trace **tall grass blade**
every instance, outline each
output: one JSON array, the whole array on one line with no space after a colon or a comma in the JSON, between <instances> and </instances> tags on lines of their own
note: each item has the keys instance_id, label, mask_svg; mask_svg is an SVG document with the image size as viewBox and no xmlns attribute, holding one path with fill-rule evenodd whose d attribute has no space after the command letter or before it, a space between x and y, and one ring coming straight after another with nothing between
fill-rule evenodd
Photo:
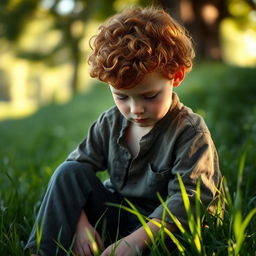
<instances>
[{"instance_id":1,"label":"tall grass blade","mask_svg":"<svg viewBox=\"0 0 256 256\"><path fill-rule=\"evenodd\" d=\"M88 237L90 242L91 248L93 251L93 255L98 256L96 255L100 255L100 250L98 246L96 241L90 231L86 228L85 227L85 232Z\"/></svg>"},{"instance_id":2,"label":"tall grass blade","mask_svg":"<svg viewBox=\"0 0 256 256\"><path fill-rule=\"evenodd\" d=\"M61 226L59 233L58 234L57 241L61 241L62 228ZM59 253L59 245L56 249L55 255L58 255Z\"/></svg>"},{"instance_id":3,"label":"tall grass blade","mask_svg":"<svg viewBox=\"0 0 256 256\"><path fill-rule=\"evenodd\" d=\"M181 193L185 209L187 214L188 220L188 225L193 239L194 247L199 255L201 255L202 251L201 240L200 242L201 237L200 237L198 232L197 231L197 227L195 219L192 212L190 203L189 198L187 193L183 182L179 173L177 173L177 175L181 191ZM193 245L192 243L191 245ZM199 196L200 198L200 195Z\"/></svg>"},{"instance_id":4,"label":"tall grass blade","mask_svg":"<svg viewBox=\"0 0 256 256\"><path fill-rule=\"evenodd\" d=\"M154 236L151 230L146 223L143 217L133 204L127 199L125 199L125 200L133 210L139 220L143 226L152 243L154 244L155 242Z\"/></svg>"},{"instance_id":5,"label":"tall grass blade","mask_svg":"<svg viewBox=\"0 0 256 256\"><path fill-rule=\"evenodd\" d=\"M164 231L170 238L177 247L177 248L182 255L186 255L185 254L186 249L185 248L175 236L171 231L166 228L164 228ZM153 223L160 228L162 227L160 223L151 219L148 219L149 221Z\"/></svg>"},{"instance_id":6,"label":"tall grass blade","mask_svg":"<svg viewBox=\"0 0 256 256\"><path fill-rule=\"evenodd\" d=\"M36 238L37 250L37 254L39 253L40 247L42 236L43 226L44 218L43 216L40 226L38 225L38 221L36 221Z\"/></svg>"},{"instance_id":7,"label":"tall grass blade","mask_svg":"<svg viewBox=\"0 0 256 256\"><path fill-rule=\"evenodd\" d=\"M241 208L242 202L242 190L243 174L245 165L246 157L246 150L242 155L241 159L240 159L238 175L237 182L236 194L232 211L231 222L233 228L233 232L235 237L235 244L231 244L233 251L235 256L239 255L240 252L244 241L246 237L246 229L254 215L256 214L256 208L255 208L248 213L244 220L243 221L243 216Z\"/></svg>"},{"instance_id":8,"label":"tall grass blade","mask_svg":"<svg viewBox=\"0 0 256 256\"><path fill-rule=\"evenodd\" d=\"M237 213L238 217L234 219L234 231L236 239L235 254L235 255L239 255L242 245L246 237L246 235L245 231L251 220L256 213L256 208L252 209L254 210L251 210L244 220L243 222L242 220L242 216L241 212L239 212Z\"/></svg>"},{"instance_id":9,"label":"tall grass blade","mask_svg":"<svg viewBox=\"0 0 256 256\"><path fill-rule=\"evenodd\" d=\"M56 245L65 252L67 256L70 255L70 252L66 249L64 247L59 241L55 241ZM72 251L71 254L75 256L75 255Z\"/></svg>"},{"instance_id":10,"label":"tall grass blade","mask_svg":"<svg viewBox=\"0 0 256 256\"><path fill-rule=\"evenodd\" d=\"M188 223L191 233L194 234L195 232L195 220L192 213L190 206L190 203L189 198L187 193L183 182L179 173L177 175L180 187L182 197L184 205L187 215L188 219Z\"/></svg>"},{"instance_id":11,"label":"tall grass blade","mask_svg":"<svg viewBox=\"0 0 256 256\"><path fill-rule=\"evenodd\" d=\"M152 243L153 245L155 242L154 236L151 230L147 225L146 220L145 222L146 217L141 214L140 213L132 203L127 199L125 199L125 200L131 208L128 207L123 205L120 205L112 203L107 203L106 205L117 207L121 208L137 216L137 217L144 228Z\"/></svg>"},{"instance_id":12,"label":"tall grass blade","mask_svg":"<svg viewBox=\"0 0 256 256\"><path fill-rule=\"evenodd\" d=\"M223 217L224 211L224 207L225 197L223 189L223 176L220 183L220 189L216 188L215 188L218 195L216 199L217 201L217 207L215 209L214 215L216 218L216 228L218 228L222 226L223 225L223 221L224 215Z\"/></svg>"},{"instance_id":13,"label":"tall grass blade","mask_svg":"<svg viewBox=\"0 0 256 256\"><path fill-rule=\"evenodd\" d=\"M165 202L159 193L157 193L158 198L161 204L164 208L168 214L171 218L174 223L178 229L182 234L185 234L186 232L184 228L178 219L175 217L167 206Z\"/></svg>"},{"instance_id":14,"label":"tall grass blade","mask_svg":"<svg viewBox=\"0 0 256 256\"><path fill-rule=\"evenodd\" d=\"M201 181L200 177L197 181L196 190L195 205L196 221L197 233L201 239L201 225L202 227L201 218L201 203L200 194Z\"/></svg>"}]
</instances>

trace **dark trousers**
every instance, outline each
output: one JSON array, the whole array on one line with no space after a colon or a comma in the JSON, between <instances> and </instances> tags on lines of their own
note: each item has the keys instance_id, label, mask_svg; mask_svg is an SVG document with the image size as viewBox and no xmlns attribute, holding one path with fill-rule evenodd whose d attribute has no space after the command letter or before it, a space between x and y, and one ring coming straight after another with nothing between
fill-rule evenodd
<instances>
[{"instance_id":1,"label":"dark trousers","mask_svg":"<svg viewBox=\"0 0 256 256\"><path fill-rule=\"evenodd\" d=\"M38 213L36 222L31 233L25 249L30 249L34 254L37 250L36 233L36 226L42 231L42 235L39 253L41 256L45 255L49 256L58 255L68 255L55 244L57 240L67 251L71 248L78 220L83 208L90 222L94 226L97 224L96 230L101 234L105 229L105 245L115 241L117 233L121 237L126 236L139 226L139 222L135 216L120 208L106 205L106 201L116 204L124 204L123 199L119 194L108 191L97 177L91 165L73 161L65 162L57 168L50 180L47 190Z\"/></svg>"}]
</instances>

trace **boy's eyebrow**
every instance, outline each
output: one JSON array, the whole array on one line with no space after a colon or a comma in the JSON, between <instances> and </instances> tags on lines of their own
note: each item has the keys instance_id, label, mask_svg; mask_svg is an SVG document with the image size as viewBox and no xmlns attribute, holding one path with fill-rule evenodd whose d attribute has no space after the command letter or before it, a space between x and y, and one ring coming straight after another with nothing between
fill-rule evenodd
<instances>
[{"instance_id":1,"label":"boy's eyebrow","mask_svg":"<svg viewBox=\"0 0 256 256\"><path fill-rule=\"evenodd\" d=\"M160 91L161 90L154 89L156 90L146 91L140 94L144 95L147 94L156 93Z\"/></svg>"},{"instance_id":2,"label":"boy's eyebrow","mask_svg":"<svg viewBox=\"0 0 256 256\"><path fill-rule=\"evenodd\" d=\"M146 91L138 94L140 95L144 95L153 93L157 93L160 91L158 90L155 89L155 90ZM125 95L125 91L124 93L113 91L114 94L119 95Z\"/></svg>"},{"instance_id":3,"label":"boy's eyebrow","mask_svg":"<svg viewBox=\"0 0 256 256\"><path fill-rule=\"evenodd\" d=\"M123 93L115 92L117 91L112 91L114 94L119 95L125 95Z\"/></svg>"}]
</instances>

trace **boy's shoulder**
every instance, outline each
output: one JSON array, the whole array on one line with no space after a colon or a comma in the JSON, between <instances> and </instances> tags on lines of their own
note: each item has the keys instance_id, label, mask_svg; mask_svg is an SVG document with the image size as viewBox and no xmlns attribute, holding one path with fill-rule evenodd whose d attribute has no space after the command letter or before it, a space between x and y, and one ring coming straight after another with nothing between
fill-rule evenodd
<instances>
[{"instance_id":1,"label":"boy's shoulder","mask_svg":"<svg viewBox=\"0 0 256 256\"><path fill-rule=\"evenodd\" d=\"M99 120L107 120L109 121L118 119L122 118L122 116L120 112L116 106L113 106L101 113L100 117L99 115Z\"/></svg>"},{"instance_id":2,"label":"boy's shoulder","mask_svg":"<svg viewBox=\"0 0 256 256\"><path fill-rule=\"evenodd\" d=\"M171 110L175 112L175 116L174 121L179 129L187 129L194 130L195 133L210 133L208 128L202 116L196 113L190 108L181 103L177 95L176 94L177 100L177 102L173 110Z\"/></svg>"},{"instance_id":3,"label":"boy's shoulder","mask_svg":"<svg viewBox=\"0 0 256 256\"><path fill-rule=\"evenodd\" d=\"M202 116L194 112L193 111L191 108L184 106L184 108L182 112L181 113L181 119L183 120L184 124L191 126L195 131L196 132L200 132L209 133L209 130L205 122L205 121Z\"/></svg>"},{"instance_id":4,"label":"boy's shoulder","mask_svg":"<svg viewBox=\"0 0 256 256\"><path fill-rule=\"evenodd\" d=\"M112 127L118 124L121 125L123 124L124 120L123 120L124 118L116 106L113 106L101 113L97 121L96 122L100 125Z\"/></svg>"}]
</instances>

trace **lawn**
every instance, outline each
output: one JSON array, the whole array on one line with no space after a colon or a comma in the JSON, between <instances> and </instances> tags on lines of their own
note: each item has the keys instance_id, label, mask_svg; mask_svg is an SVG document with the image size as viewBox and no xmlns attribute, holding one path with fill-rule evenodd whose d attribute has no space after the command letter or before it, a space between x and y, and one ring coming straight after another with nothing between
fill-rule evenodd
<instances>
[{"instance_id":1,"label":"lawn","mask_svg":"<svg viewBox=\"0 0 256 256\"><path fill-rule=\"evenodd\" d=\"M176 255L234 255L248 256L256 255L256 235L255 231L256 221L253 216L256 206L256 193L254 187L256 183L256 160L255 156L256 134L256 88L255 84L256 76L255 69L232 67L219 63L198 63L180 87L176 89L182 102L204 117L211 132L219 153L221 169L227 183L225 198L227 203L224 221L213 219L208 228L200 237L201 251L194 252L192 246L188 241L180 241L187 250L184 254L178 251ZM0 195L0 255L8 255L15 256L24 255L23 247L30 232L36 213L50 177L55 168L60 164L82 139L86 134L89 127L102 111L110 107L113 103L107 86L96 83L88 93L77 95L68 103L64 105L52 104L42 108L34 115L20 120L9 120L0 122L1 143L0 148L0 182L1 186ZM246 220L246 215L251 214Z\"/></svg>"}]
</instances>

